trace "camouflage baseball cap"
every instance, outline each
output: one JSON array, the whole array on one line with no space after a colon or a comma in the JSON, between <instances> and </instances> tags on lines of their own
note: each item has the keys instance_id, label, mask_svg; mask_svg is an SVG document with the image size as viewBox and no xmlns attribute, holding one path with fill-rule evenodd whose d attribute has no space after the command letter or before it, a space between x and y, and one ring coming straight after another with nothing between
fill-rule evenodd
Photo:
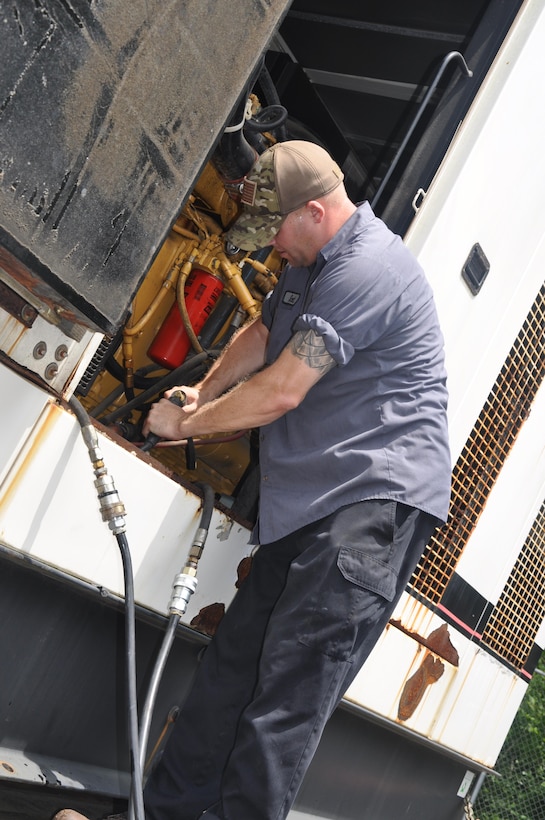
<instances>
[{"instance_id":1,"label":"camouflage baseball cap","mask_svg":"<svg viewBox=\"0 0 545 820\"><path fill-rule=\"evenodd\" d=\"M317 144L300 140L293 140L275 144L260 155L243 182L241 200L243 208L242 213L227 233L227 240L237 247L252 251L267 246L280 228L285 217L311 200L320 198L334 190L342 181L344 176L340 168L327 152Z\"/></svg>"}]
</instances>

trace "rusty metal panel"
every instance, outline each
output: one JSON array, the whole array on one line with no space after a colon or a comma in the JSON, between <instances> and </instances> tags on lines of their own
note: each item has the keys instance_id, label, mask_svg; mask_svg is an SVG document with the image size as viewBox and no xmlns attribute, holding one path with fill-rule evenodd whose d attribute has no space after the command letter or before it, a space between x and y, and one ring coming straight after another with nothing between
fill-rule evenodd
<instances>
[{"instance_id":1,"label":"rusty metal panel","mask_svg":"<svg viewBox=\"0 0 545 820\"><path fill-rule=\"evenodd\" d=\"M0 0L0 38L3 53L0 80L0 242L31 270L35 270L98 329L110 332L119 326L134 293L216 141L222 127L288 5L288 0L138 0L120 5L112 0L39 0Z\"/></svg>"}]
</instances>

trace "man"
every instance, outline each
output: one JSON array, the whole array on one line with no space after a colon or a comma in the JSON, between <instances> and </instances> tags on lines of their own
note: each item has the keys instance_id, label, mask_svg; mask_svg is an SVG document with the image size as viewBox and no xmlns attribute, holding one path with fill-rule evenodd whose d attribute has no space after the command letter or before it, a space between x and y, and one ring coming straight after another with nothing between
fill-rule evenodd
<instances>
[{"instance_id":1,"label":"man","mask_svg":"<svg viewBox=\"0 0 545 820\"><path fill-rule=\"evenodd\" d=\"M184 387L189 403L182 409L163 399L151 408L144 430L172 440L214 432L259 427L261 486L258 520L252 537L258 545L249 574L228 610L202 660L194 684L163 755L145 789L147 820L281 820L287 816L329 716L361 667L384 628L435 526L446 518L451 484L446 413L447 397L442 338L430 288L418 263L399 239L373 213L367 202L357 208L346 195L341 170L323 148L301 140L277 144L262 154L243 185L243 212L227 236L231 243L248 251L271 244L289 264L258 319L244 327L197 387ZM79 816L61 813L63 820Z\"/></svg>"}]
</instances>

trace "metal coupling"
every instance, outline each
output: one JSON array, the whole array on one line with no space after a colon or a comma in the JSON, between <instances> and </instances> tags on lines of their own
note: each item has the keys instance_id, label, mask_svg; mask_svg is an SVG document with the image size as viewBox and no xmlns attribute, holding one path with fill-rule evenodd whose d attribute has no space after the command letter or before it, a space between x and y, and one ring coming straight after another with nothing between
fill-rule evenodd
<instances>
[{"instance_id":1,"label":"metal coupling","mask_svg":"<svg viewBox=\"0 0 545 820\"><path fill-rule=\"evenodd\" d=\"M199 552L198 558L203 551L208 532L208 528L199 527L195 535L192 545L192 549L197 549Z\"/></svg>"},{"instance_id":2,"label":"metal coupling","mask_svg":"<svg viewBox=\"0 0 545 820\"><path fill-rule=\"evenodd\" d=\"M103 465L103 457L99 447L98 436L95 427L91 425L86 425L81 428L81 433L88 450L90 459L93 465Z\"/></svg>"},{"instance_id":3,"label":"metal coupling","mask_svg":"<svg viewBox=\"0 0 545 820\"><path fill-rule=\"evenodd\" d=\"M125 515L125 508L115 487L113 479L104 468L103 472L97 472L97 477L94 483L99 501L103 521L107 522L111 530L116 534L124 531L125 527L124 517Z\"/></svg>"},{"instance_id":4,"label":"metal coupling","mask_svg":"<svg viewBox=\"0 0 545 820\"><path fill-rule=\"evenodd\" d=\"M191 596L196 590L198 581L195 574L189 574L182 572L175 577L173 585L173 591L169 605L169 610L170 614L175 614L182 616L185 612Z\"/></svg>"}]
</instances>

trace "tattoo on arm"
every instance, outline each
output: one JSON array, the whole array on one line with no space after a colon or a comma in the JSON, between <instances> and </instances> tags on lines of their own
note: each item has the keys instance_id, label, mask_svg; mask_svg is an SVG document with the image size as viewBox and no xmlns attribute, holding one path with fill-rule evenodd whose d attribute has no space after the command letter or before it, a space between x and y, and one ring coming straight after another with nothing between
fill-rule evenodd
<instances>
[{"instance_id":1,"label":"tattoo on arm","mask_svg":"<svg viewBox=\"0 0 545 820\"><path fill-rule=\"evenodd\" d=\"M311 368L319 371L324 374L334 367L336 363L327 350L323 338L313 330L298 331L294 334L289 343L289 348L296 357L302 360Z\"/></svg>"}]
</instances>

